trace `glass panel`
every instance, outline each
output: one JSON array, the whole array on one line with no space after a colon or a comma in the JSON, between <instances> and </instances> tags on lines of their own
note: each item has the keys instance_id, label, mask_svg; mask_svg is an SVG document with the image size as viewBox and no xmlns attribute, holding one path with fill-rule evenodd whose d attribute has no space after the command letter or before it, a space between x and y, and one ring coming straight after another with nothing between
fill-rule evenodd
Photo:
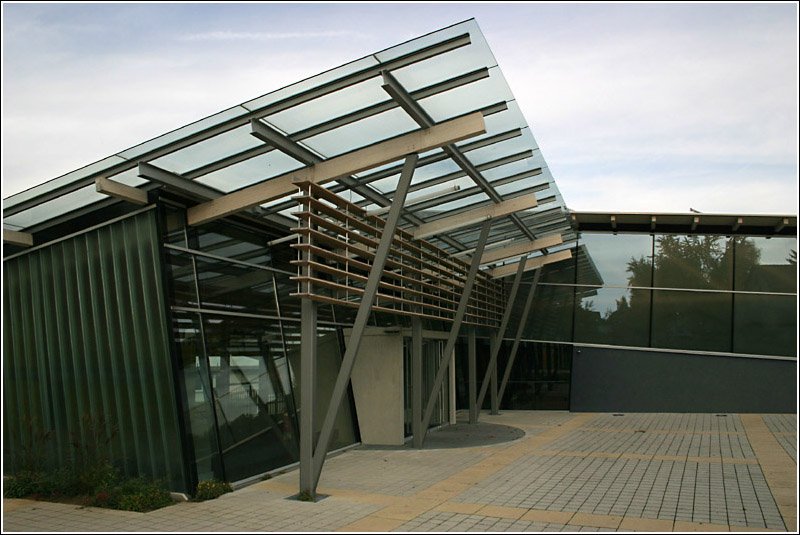
<instances>
[{"instance_id":1,"label":"glass panel","mask_svg":"<svg viewBox=\"0 0 800 535\"><path fill-rule=\"evenodd\" d=\"M176 343L177 355L182 372L185 399L183 404L184 410L184 419L194 452L198 481L223 478L216 432L208 367L204 352L199 315L177 313L173 314L173 337Z\"/></svg>"},{"instance_id":2,"label":"glass panel","mask_svg":"<svg viewBox=\"0 0 800 535\"><path fill-rule=\"evenodd\" d=\"M87 186L44 203L35 206L27 210L3 219L3 223L24 229L45 221L62 216L68 212L107 199L107 195L97 192L94 184Z\"/></svg>"},{"instance_id":3,"label":"glass panel","mask_svg":"<svg viewBox=\"0 0 800 535\"><path fill-rule=\"evenodd\" d=\"M569 410L570 383L572 360L572 346L563 344L522 342L518 349L500 408L507 410ZM510 346L510 341L505 341L504 346Z\"/></svg>"},{"instance_id":4,"label":"glass panel","mask_svg":"<svg viewBox=\"0 0 800 535\"><path fill-rule=\"evenodd\" d=\"M177 306L196 308L198 307L194 276L194 272L191 255L167 248L166 251L166 266L170 282L171 298L172 305Z\"/></svg>"},{"instance_id":5,"label":"glass panel","mask_svg":"<svg viewBox=\"0 0 800 535\"><path fill-rule=\"evenodd\" d=\"M575 331L575 342L581 342L640 347L647 347L649 343L650 303L650 290L634 290L622 288L595 288L578 286L576 290Z\"/></svg>"},{"instance_id":6,"label":"glass panel","mask_svg":"<svg viewBox=\"0 0 800 535\"><path fill-rule=\"evenodd\" d=\"M470 32L470 44L426 60L420 63L391 71L397 79L407 90L412 91L451 78L478 68L497 64L485 40L473 20L430 34L375 54L380 61L386 61L410 53L446 40L466 32Z\"/></svg>"},{"instance_id":7,"label":"glass panel","mask_svg":"<svg viewBox=\"0 0 800 535\"><path fill-rule=\"evenodd\" d=\"M527 132L528 136L523 135L472 150L465 154L471 163L477 166L492 162L505 157L531 150L532 138L527 129L522 132Z\"/></svg>"},{"instance_id":8,"label":"glass panel","mask_svg":"<svg viewBox=\"0 0 800 535\"><path fill-rule=\"evenodd\" d=\"M499 70L491 70L491 76L482 80L422 99L417 101L437 123L500 102L508 101L514 98Z\"/></svg>"},{"instance_id":9,"label":"glass panel","mask_svg":"<svg viewBox=\"0 0 800 535\"><path fill-rule=\"evenodd\" d=\"M309 138L304 141L307 146L328 158L329 158L394 137L420 128L401 108L396 108L386 112L366 118L358 122L349 124Z\"/></svg>"},{"instance_id":10,"label":"glass panel","mask_svg":"<svg viewBox=\"0 0 800 535\"><path fill-rule=\"evenodd\" d=\"M271 255L265 242L280 236L269 236L227 223L214 222L203 226L189 228L189 240L192 248L215 255L255 264L267 266L271 266Z\"/></svg>"},{"instance_id":11,"label":"glass panel","mask_svg":"<svg viewBox=\"0 0 800 535\"><path fill-rule=\"evenodd\" d=\"M248 111L241 106L237 106L222 111L210 116L153 139L145 142L119 153L120 157L130 160L135 159L146 153L164 146L168 144L187 137L224 122L246 114Z\"/></svg>"},{"instance_id":12,"label":"glass panel","mask_svg":"<svg viewBox=\"0 0 800 535\"><path fill-rule=\"evenodd\" d=\"M575 261L573 255L573 259L568 260L546 265L542 267L542 272L540 276L540 283L550 283L575 284ZM533 277L532 273L529 277Z\"/></svg>"},{"instance_id":13,"label":"glass panel","mask_svg":"<svg viewBox=\"0 0 800 535\"><path fill-rule=\"evenodd\" d=\"M185 210L177 208L167 205L163 205L164 231L162 238L165 243L186 247L186 231L185 233L186 221Z\"/></svg>"},{"instance_id":14,"label":"glass panel","mask_svg":"<svg viewBox=\"0 0 800 535\"><path fill-rule=\"evenodd\" d=\"M652 347L661 348L683 349L731 352L731 327L732 293L685 292L672 290L654 290L653 296Z\"/></svg>"},{"instance_id":15,"label":"glass panel","mask_svg":"<svg viewBox=\"0 0 800 535\"><path fill-rule=\"evenodd\" d=\"M277 316L278 312L273 282L273 271L260 269L207 258L198 255L195 260L197 269L202 307Z\"/></svg>"},{"instance_id":16,"label":"glass panel","mask_svg":"<svg viewBox=\"0 0 800 535\"><path fill-rule=\"evenodd\" d=\"M273 150L265 154L260 155L197 178L196 181L224 192L229 192L304 167L302 163L279 151Z\"/></svg>"},{"instance_id":17,"label":"glass panel","mask_svg":"<svg viewBox=\"0 0 800 535\"><path fill-rule=\"evenodd\" d=\"M304 92L321 86L327 83L361 71L370 67L376 66L380 63L371 55L306 79L272 92L242 104L242 106L249 110L257 110L269 105L273 104L300 94Z\"/></svg>"},{"instance_id":18,"label":"glass panel","mask_svg":"<svg viewBox=\"0 0 800 535\"><path fill-rule=\"evenodd\" d=\"M293 134L325 122L391 99L382 88L382 79L379 75L365 81L268 116L266 121L289 134Z\"/></svg>"},{"instance_id":19,"label":"glass panel","mask_svg":"<svg viewBox=\"0 0 800 535\"><path fill-rule=\"evenodd\" d=\"M479 193L441 204L438 204L434 207L427 210L423 213L421 212L417 214L429 217L444 213L453 210L465 211L479 208L490 205L490 197L481 191Z\"/></svg>"},{"instance_id":20,"label":"glass panel","mask_svg":"<svg viewBox=\"0 0 800 535\"><path fill-rule=\"evenodd\" d=\"M204 321L206 345L216 404L218 429L225 467L226 479L236 481L297 461L299 457L298 436L292 392L285 380L288 372L287 362L282 343L280 325L275 321L209 316Z\"/></svg>"},{"instance_id":21,"label":"glass panel","mask_svg":"<svg viewBox=\"0 0 800 535\"><path fill-rule=\"evenodd\" d=\"M155 166L168 170L174 173L181 174L207 164L257 146L263 145L263 142L251 135L251 127L249 123L245 125L203 141L199 142L156 159L151 162Z\"/></svg>"},{"instance_id":22,"label":"glass panel","mask_svg":"<svg viewBox=\"0 0 800 535\"><path fill-rule=\"evenodd\" d=\"M793 296L734 294L734 352L767 355L797 356L797 298Z\"/></svg>"},{"instance_id":23,"label":"glass panel","mask_svg":"<svg viewBox=\"0 0 800 535\"><path fill-rule=\"evenodd\" d=\"M732 290L733 251L733 241L726 237L705 235L701 236L655 235L655 255L654 286L664 288L714 289L725 290Z\"/></svg>"},{"instance_id":24,"label":"glass panel","mask_svg":"<svg viewBox=\"0 0 800 535\"><path fill-rule=\"evenodd\" d=\"M567 286L554 286L540 285L536 290L531 310L529 314L527 324L523 332L523 338L528 339L548 341L572 341L572 333L574 288ZM529 289L529 285L521 285L520 292L514 304L515 312L514 317L520 318Z\"/></svg>"},{"instance_id":25,"label":"glass panel","mask_svg":"<svg viewBox=\"0 0 800 535\"><path fill-rule=\"evenodd\" d=\"M99 172L112 166L125 163L124 159L117 156L111 156L109 157L88 165L80 169L50 180L44 183L30 188L24 191L11 196L3 200L3 209L6 210L20 203L24 202L68 184L75 182L94 173ZM94 189L93 183L90 188ZM8 222L8 217L4 221Z\"/></svg>"},{"instance_id":26,"label":"glass panel","mask_svg":"<svg viewBox=\"0 0 800 535\"><path fill-rule=\"evenodd\" d=\"M745 291L797 293L797 239L791 238L737 237L735 267L736 272L735 289Z\"/></svg>"},{"instance_id":27,"label":"glass panel","mask_svg":"<svg viewBox=\"0 0 800 535\"><path fill-rule=\"evenodd\" d=\"M584 246L580 250L581 257L578 262L584 262L593 269L580 270L578 277L578 284L599 284L613 286L651 287L652 253L652 237L648 235L633 234L581 233L580 243Z\"/></svg>"}]
</instances>

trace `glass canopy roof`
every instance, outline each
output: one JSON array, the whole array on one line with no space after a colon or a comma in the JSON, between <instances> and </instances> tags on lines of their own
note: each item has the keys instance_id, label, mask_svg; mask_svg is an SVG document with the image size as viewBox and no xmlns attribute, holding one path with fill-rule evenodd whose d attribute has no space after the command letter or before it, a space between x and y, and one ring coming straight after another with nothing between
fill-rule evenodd
<instances>
[{"instance_id":1,"label":"glass canopy roof","mask_svg":"<svg viewBox=\"0 0 800 535\"><path fill-rule=\"evenodd\" d=\"M494 221L487 247L561 233L564 243L544 253L574 246L575 238L563 200L535 140L475 20L468 20L363 58L241 104L4 199L4 228L34 233L64 220L67 216L121 201L97 192L93 181L102 176L138 188L167 187L181 191L180 184L203 185L210 199L315 163L478 110L484 114L487 133L420 155L400 225L407 227L534 192L538 201L537 207ZM371 211L390 205L403 163L398 161L327 184L329 189ZM434 244L454 254L474 248L478 237L477 225L429 238ZM288 197L261 205L254 215L282 219L291 228L297 204ZM151 176L139 176L139 163L147 163L171 174L180 183L168 186ZM270 143L255 136L252 121L258 121L284 138L285 143ZM388 76L408 101L404 107L385 88Z\"/></svg>"}]
</instances>

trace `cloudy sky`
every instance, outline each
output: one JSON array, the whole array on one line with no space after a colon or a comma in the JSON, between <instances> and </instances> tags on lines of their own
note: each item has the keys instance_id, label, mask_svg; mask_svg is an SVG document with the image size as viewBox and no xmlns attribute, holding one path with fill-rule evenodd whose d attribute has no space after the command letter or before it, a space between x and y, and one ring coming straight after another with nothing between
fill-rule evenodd
<instances>
[{"instance_id":1,"label":"cloudy sky","mask_svg":"<svg viewBox=\"0 0 800 535\"><path fill-rule=\"evenodd\" d=\"M73 4L3 4L2 197L8 196L203 117L365 55L475 16L539 144L569 208L576 210L686 212L689 208L716 213L798 213L798 12L796 4L549 4Z\"/></svg>"}]
</instances>

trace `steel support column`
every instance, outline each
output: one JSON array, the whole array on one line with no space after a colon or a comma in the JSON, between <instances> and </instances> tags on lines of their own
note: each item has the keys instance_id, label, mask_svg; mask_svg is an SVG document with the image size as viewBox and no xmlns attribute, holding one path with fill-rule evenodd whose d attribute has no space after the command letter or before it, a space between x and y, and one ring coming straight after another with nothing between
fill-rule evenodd
<instances>
[{"instance_id":1,"label":"steel support column","mask_svg":"<svg viewBox=\"0 0 800 535\"><path fill-rule=\"evenodd\" d=\"M500 386L498 396L498 403L501 403L510 375L511 371L518 348L522 333L526 324L533 300L534 294L537 287L541 272L541 267L535 271L534 278L525 303L523 311L512 348L506 366Z\"/></svg>"},{"instance_id":2,"label":"steel support column","mask_svg":"<svg viewBox=\"0 0 800 535\"><path fill-rule=\"evenodd\" d=\"M503 339L509 322L515 300L524 271L526 260L524 257L519 262L515 276L507 305L502 318L498 333L499 340ZM490 381L490 377L494 377L494 383L496 386L497 368L497 358L500 346L499 342L498 344L492 344L490 360L485 374L477 400L478 412L482 406ZM496 414L493 409L492 414ZM499 398L497 407L499 407ZM493 386L493 393L495 392Z\"/></svg>"},{"instance_id":3,"label":"steel support column","mask_svg":"<svg viewBox=\"0 0 800 535\"><path fill-rule=\"evenodd\" d=\"M478 420L477 392L476 367L476 337L475 328L470 328L468 335L468 393L469 415L469 424L475 424Z\"/></svg>"},{"instance_id":4,"label":"steel support column","mask_svg":"<svg viewBox=\"0 0 800 535\"><path fill-rule=\"evenodd\" d=\"M409 154L406 159L376 252L353 326L352 331L333 390L327 413L324 419L313 457L313 484L309 493L311 499L315 498L317 485L332 436L333 426L347 388L361 341L362 335L367 325L373 302L377 293L386 260L389 254L397 225L418 158L418 154Z\"/></svg>"},{"instance_id":5,"label":"steel support column","mask_svg":"<svg viewBox=\"0 0 800 535\"><path fill-rule=\"evenodd\" d=\"M427 402L421 430L423 444L439 392L442 386L444 377L448 370L456 340L464 317L471 292L491 226L493 220L489 219L483 223L481 231L466 280L465 284L442 357L432 390Z\"/></svg>"},{"instance_id":6,"label":"steel support column","mask_svg":"<svg viewBox=\"0 0 800 535\"><path fill-rule=\"evenodd\" d=\"M421 448L423 439L421 430L422 420L422 358L423 344L422 319L417 316L412 316L412 361L411 365L412 381L412 432L413 436L412 445L416 448Z\"/></svg>"},{"instance_id":7,"label":"steel support column","mask_svg":"<svg viewBox=\"0 0 800 535\"><path fill-rule=\"evenodd\" d=\"M301 393L300 416L300 462L299 471L301 496L308 499L314 499L316 486L314 482L313 462L314 446L314 418L316 383L317 346L317 303L304 297L301 301L301 360L300 379Z\"/></svg>"},{"instance_id":8,"label":"steel support column","mask_svg":"<svg viewBox=\"0 0 800 535\"><path fill-rule=\"evenodd\" d=\"M490 414L495 415L499 414L498 395L498 389L497 373L498 367L496 357L493 362L493 366L490 362L491 369L490 384ZM498 336L498 332L494 331L490 335L490 346L492 355L499 355L499 351L502 339L502 335Z\"/></svg>"}]
</instances>

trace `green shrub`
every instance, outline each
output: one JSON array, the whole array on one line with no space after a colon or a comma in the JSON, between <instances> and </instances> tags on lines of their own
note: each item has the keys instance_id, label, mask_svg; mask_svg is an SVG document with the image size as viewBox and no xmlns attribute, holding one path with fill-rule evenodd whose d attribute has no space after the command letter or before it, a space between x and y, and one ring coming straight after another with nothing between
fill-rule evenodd
<instances>
[{"instance_id":1,"label":"green shrub","mask_svg":"<svg viewBox=\"0 0 800 535\"><path fill-rule=\"evenodd\" d=\"M226 493L232 492L232 488L230 484L226 482L217 480L206 480L198 483L195 496L195 500L200 501L214 499Z\"/></svg>"},{"instance_id":2,"label":"green shrub","mask_svg":"<svg viewBox=\"0 0 800 535\"><path fill-rule=\"evenodd\" d=\"M100 490L93 495L92 505L130 511L145 512L171 505L173 501L169 492L163 487L162 483L143 478L127 479L113 488Z\"/></svg>"}]
</instances>

